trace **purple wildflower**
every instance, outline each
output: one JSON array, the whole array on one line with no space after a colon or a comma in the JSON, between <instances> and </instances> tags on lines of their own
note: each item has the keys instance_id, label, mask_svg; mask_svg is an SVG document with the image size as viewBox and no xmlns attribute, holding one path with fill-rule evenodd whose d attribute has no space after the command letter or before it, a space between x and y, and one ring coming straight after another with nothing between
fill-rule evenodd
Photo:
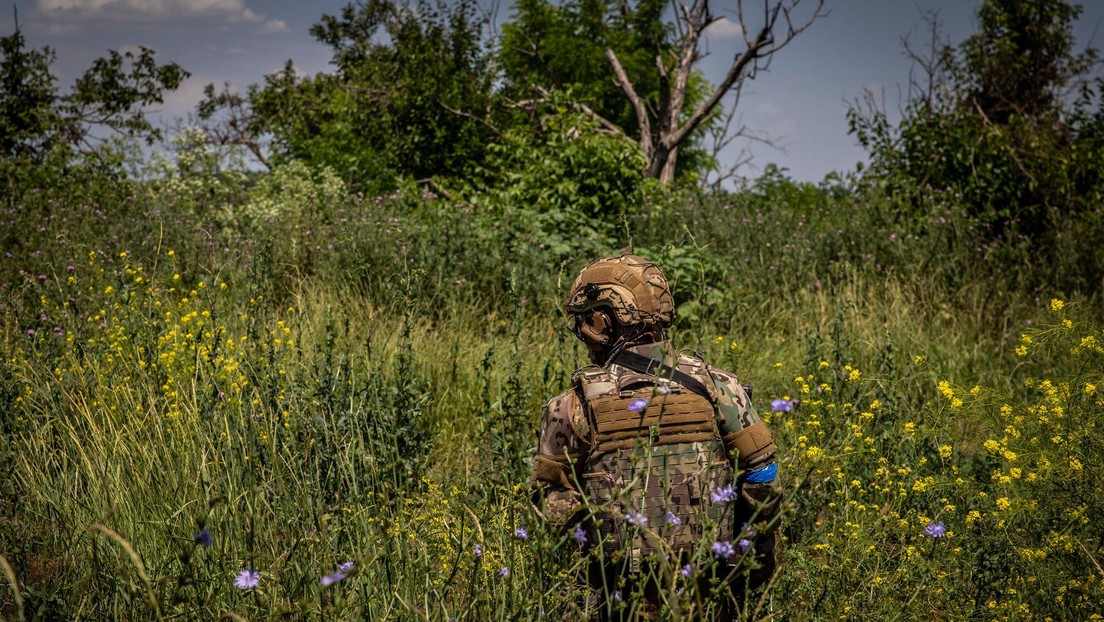
<instances>
[{"instance_id":1,"label":"purple wildflower","mask_svg":"<svg viewBox=\"0 0 1104 622\"><path fill-rule=\"evenodd\" d=\"M505 566L501 568L501 569L497 574L497 576L502 577L504 577L509 576L510 572L509 568Z\"/></svg>"},{"instance_id":2,"label":"purple wildflower","mask_svg":"<svg viewBox=\"0 0 1104 622\"><path fill-rule=\"evenodd\" d=\"M714 543L711 548L714 555L717 559L726 559L734 555L735 550L730 541L719 541Z\"/></svg>"},{"instance_id":3,"label":"purple wildflower","mask_svg":"<svg viewBox=\"0 0 1104 622\"><path fill-rule=\"evenodd\" d=\"M587 541L586 533L581 524L576 524L573 534L574 538L579 546L583 546Z\"/></svg>"},{"instance_id":4,"label":"purple wildflower","mask_svg":"<svg viewBox=\"0 0 1104 622\"><path fill-rule=\"evenodd\" d=\"M526 529L522 527L517 527L515 530L515 534L516 538L523 540L528 538L528 533Z\"/></svg>"},{"instance_id":5,"label":"purple wildflower","mask_svg":"<svg viewBox=\"0 0 1104 622\"><path fill-rule=\"evenodd\" d=\"M251 590L257 588L259 584L260 575L259 571L248 569L239 572L234 579L234 586L239 589L244 590Z\"/></svg>"},{"instance_id":6,"label":"purple wildflower","mask_svg":"<svg viewBox=\"0 0 1104 622\"><path fill-rule=\"evenodd\" d=\"M737 544L742 552L745 552L751 548L753 543L750 539L742 538L738 540Z\"/></svg>"},{"instance_id":7,"label":"purple wildflower","mask_svg":"<svg viewBox=\"0 0 1104 622\"><path fill-rule=\"evenodd\" d=\"M771 401L772 412L781 412L786 413L791 412L793 408L793 404L791 401L782 399L776 399Z\"/></svg>"},{"instance_id":8,"label":"purple wildflower","mask_svg":"<svg viewBox=\"0 0 1104 622\"><path fill-rule=\"evenodd\" d=\"M482 557L482 549L481 545L477 544L476 544L473 549L473 553L474 557L478 559Z\"/></svg>"},{"instance_id":9,"label":"purple wildflower","mask_svg":"<svg viewBox=\"0 0 1104 622\"><path fill-rule=\"evenodd\" d=\"M340 571L336 571L330 575L326 575L321 578L321 584L327 587L337 583L343 580L347 576Z\"/></svg>"},{"instance_id":10,"label":"purple wildflower","mask_svg":"<svg viewBox=\"0 0 1104 622\"><path fill-rule=\"evenodd\" d=\"M630 411L638 413L644 411L648 404L647 400L643 398L638 398L633 400L629 402L628 408Z\"/></svg>"},{"instance_id":11,"label":"purple wildflower","mask_svg":"<svg viewBox=\"0 0 1104 622\"><path fill-rule=\"evenodd\" d=\"M672 512L668 511L664 517L667 524L677 526L681 524L681 520Z\"/></svg>"},{"instance_id":12,"label":"purple wildflower","mask_svg":"<svg viewBox=\"0 0 1104 622\"><path fill-rule=\"evenodd\" d=\"M350 562L345 562L339 565L338 569L340 573L346 574L351 573L355 566L354 562L348 561Z\"/></svg>"},{"instance_id":13,"label":"purple wildflower","mask_svg":"<svg viewBox=\"0 0 1104 622\"><path fill-rule=\"evenodd\" d=\"M692 564L685 564L678 572L685 577L689 578L692 574L693 568Z\"/></svg>"},{"instance_id":14,"label":"purple wildflower","mask_svg":"<svg viewBox=\"0 0 1104 622\"><path fill-rule=\"evenodd\" d=\"M663 395L668 395L671 393L671 389L666 385L660 385L657 386L656 390L658 394Z\"/></svg>"},{"instance_id":15,"label":"purple wildflower","mask_svg":"<svg viewBox=\"0 0 1104 622\"><path fill-rule=\"evenodd\" d=\"M624 601L623 600L622 595L620 590L618 590L613 593L612 597L614 601L620 602Z\"/></svg>"},{"instance_id":16,"label":"purple wildflower","mask_svg":"<svg viewBox=\"0 0 1104 622\"><path fill-rule=\"evenodd\" d=\"M933 538L940 538L945 536L946 530L944 523L931 521L925 528L924 535Z\"/></svg>"},{"instance_id":17,"label":"purple wildflower","mask_svg":"<svg viewBox=\"0 0 1104 622\"><path fill-rule=\"evenodd\" d=\"M625 517L625 521L632 525L643 526L648 523L648 519L639 511L634 510L628 513Z\"/></svg>"},{"instance_id":18,"label":"purple wildflower","mask_svg":"<svg viewBox=\"0 0 1104 622\"><path fill-rule=\"evenodd\" d=\"M213 542L212 537L208 529L205 527L198 532L194 534L194 542L207 548L211 547Z\"/></svg>"},{"instance_id":19,"label":"purple wildflower","mask_svg":"<svg viewBox=\"0 0 1104 622\"><path fill-rule=\"evenodd\" d=\"M728 503L736 499L737 495L732 485L727 485L711 492L710 498L713 503L718 504Z\"/></svg>"}]
</instances>

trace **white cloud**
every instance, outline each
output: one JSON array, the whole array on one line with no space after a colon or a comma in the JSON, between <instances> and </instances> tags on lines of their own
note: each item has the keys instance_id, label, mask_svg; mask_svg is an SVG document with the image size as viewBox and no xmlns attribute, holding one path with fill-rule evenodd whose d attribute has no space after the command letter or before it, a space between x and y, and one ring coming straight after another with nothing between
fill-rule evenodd
<instances>
[{"instance_id":1,"label":"white cloud","mask_svg":"<svg viewBox=\"0 0 1104 622\"><path fill-rule=\"evenodd\" d=\"M289 32L289 29L286 23L282 20L271 20L267 22L260 28L260 32L264 34L272 34Z\"/></svg>"},{"instance_id":2,"label":"white cloud","mask_svg":"<svg viewBox=\"0 0 1104 622\"><path fill-rule=\"evenodd\" d=\"M171 125L176 119L183 119L194 113L196 105L203 99L205 85L212 83L216 85L216 89L220 89L224 81L210 76L197 76L193 75L181 83L178 89L165 94L163 104L150 111L152 120Z\"/></svg>"},{"instance_id":3,"label":"white cloud","mask_svg":"<svg viewBox=\"0 0 1104 622\"><path fill-rule=\"evenodd\" d=\"M265 18L247 7L244 0L37 0L37 7L41 13L48 17L67 17L90 18L100 17L141 21L155 21L199 17L215 17L237 21L260 22Z\"/></svg>"},{"instance_id":4,"label":"white cloud","mask_svg":"<svg viewBox=\"0 0 1104 622\"><path fill-rule=\"evenodd\" d=\"M704 33L711 39L725 39L738 37L742 35L743 30L739 23L730 20L723 17L708 26Z\"/></svg>"}]
</instances>

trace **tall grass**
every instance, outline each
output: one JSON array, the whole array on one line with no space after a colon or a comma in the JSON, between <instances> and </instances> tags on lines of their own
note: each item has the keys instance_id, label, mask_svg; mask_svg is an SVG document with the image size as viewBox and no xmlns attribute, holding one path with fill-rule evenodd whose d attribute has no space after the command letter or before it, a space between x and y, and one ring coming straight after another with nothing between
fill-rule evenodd
<instances>
[{"instance_id":1,"label":"tall grass","mask_svg":"<svg viewBox=\"0 0 1104 622\"><path fill-rule=\"evenodd\" d=\"M1102 333L1098 288L1046 289L1047 269L1009 259L1030 252L1029 241L976 245L968 221L935 200L920 224L900 224L877 196L842 188L802 188L783 197L766 184L730 197L660 199L623 221L620 237L580 241L577 254L554 254L521 208L400 193L389 197L321 197L248 224L224 219L234 210L172 209L172 198L121 185L92 196L27 193L5 212L9 259L2 272L0 418L7 475L0 484L0 553L10 566L0 614L28 619L183 618L493 619L574 618L585 604L578 577L588 558L570 536L543 527L529 503L528 472L541 402L565 387L585 353L565 330L559 306L570 279L589 259L628 244L664 265L682 302L675 342L739 373L764 413L776 397L798 401L793 412L768 414L780 448L786 494L784 562L769 589L745 613L794 619L1085 619L1103 609L1100 483ZM705 589L687 582L668 604L672 616L701 613ZM233 579L245 569L260 572L256 589L237 589ZM333 573L347 561L354 567L335 583Z\"/></svg>"}]
</instances>

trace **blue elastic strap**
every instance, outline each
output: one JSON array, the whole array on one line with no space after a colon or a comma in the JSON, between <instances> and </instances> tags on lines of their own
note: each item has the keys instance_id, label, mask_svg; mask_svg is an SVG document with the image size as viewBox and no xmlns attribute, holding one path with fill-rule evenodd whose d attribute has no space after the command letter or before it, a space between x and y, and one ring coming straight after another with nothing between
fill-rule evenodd
<instances>
[{"instance_id":1,"label":"blue elastic strap","mask_svg":"<svg viewBox=\"0 0 1104 622\"><path fill-rule=\"evenodd\" d=\"M773 463L769 465L755 469L745 474L745 481L750 483L759 484L769 483L776 479L777 475L777 463Z\"/></svg>"}]
</instances>

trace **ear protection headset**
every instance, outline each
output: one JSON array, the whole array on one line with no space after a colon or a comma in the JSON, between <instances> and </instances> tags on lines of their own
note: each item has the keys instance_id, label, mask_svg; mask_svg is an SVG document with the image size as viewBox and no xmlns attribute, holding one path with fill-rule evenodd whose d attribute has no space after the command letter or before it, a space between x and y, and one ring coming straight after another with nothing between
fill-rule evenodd
<instances>
[{"instance_id":1,"label":"ear protection headset","mask_svg":"<svg viewBox=\"0 0 1104 622\"><path fill-rule=\"evenodd\" d=\"M594 345L609 345L613 332L613 323L609 316L601 309L593 309L589 313L576 316L576 333L584 342Z\"/></svg>"}]
</instances>

